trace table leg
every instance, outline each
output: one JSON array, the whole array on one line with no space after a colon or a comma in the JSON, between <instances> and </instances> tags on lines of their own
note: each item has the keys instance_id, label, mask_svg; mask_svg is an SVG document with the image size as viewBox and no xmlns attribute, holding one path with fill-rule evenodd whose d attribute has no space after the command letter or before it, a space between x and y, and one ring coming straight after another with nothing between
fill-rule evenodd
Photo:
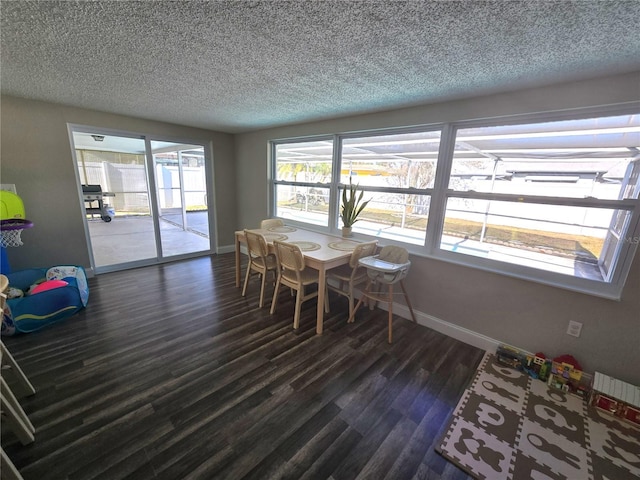
<instances>
[{"instance_id":1,"label":"table leg","mask_svg":"<svg viewBox=\"0 0 640 480\"><path fill-rule=\"evenodd\" d=\"M317 325L316 330L317 334L323 334L323 319L325 302L326 286L326 271L324 267L319 269L318 295L317 300Z\"/></svg>"}]
</instances>

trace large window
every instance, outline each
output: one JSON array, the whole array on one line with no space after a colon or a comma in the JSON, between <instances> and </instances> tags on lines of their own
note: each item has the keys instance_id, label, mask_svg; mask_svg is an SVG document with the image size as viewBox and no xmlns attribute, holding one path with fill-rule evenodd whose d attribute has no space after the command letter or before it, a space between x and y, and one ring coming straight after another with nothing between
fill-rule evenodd
<instances>
[{"instance_id":1,"label":"large window","mask_svg":"<svg viewBox=\"0 0 640 480\"><path fill-rule=\"evenodd\" d=\"M372 132L362 135L337 134L322 140L273 142L275 215L321 226L338 233L340 192L350 181L359 185L369 203L352 230L358 235L383 239L388 243L404 243L412 252L613 298L620 294L640 237L640 115L627 114L581 118L500 124L496 121L464 122L420 129Z\"/></svg>"},{"instance_id":2,"label":"large window","mask_svg":"<svg viewBox=\"0 0 640 480\"><path fill-rule=\"evenodd\" d=\"M365 193L365 198L371 200L353 227L355 232L417 245L424 245L431 198L434 185L440 140L440 130L433 131L346 138L342 139L340 187L347 185L351 182L360 186Z\"/></svg>"},{"instance_id":3,"label":"large window","mask_svg":"<svg viewBox=\"0 0 640 480\"><path fill-rule=\"evenodd\" d=\"M274 161L273 165L275 170L273 175L275 188L274 196L275 216L325 227L329 225L329 197L332 178L333 152L333 139L278 143L274 144L273 155Z\"/></svg>"},{"instance_id":4,"label":"large window","mask_svg":"<svg viewBox=\"0 0 640 480\"><path fill-rule=\"evenodd\" d=\"M620 225L629 226L638 203L640 163L640 124L637 114L612 117L488 127L462 128L457 130L449 183L440 248L464 255L472 255L591 280L611 282L616 267L607 260L625 239L616 234Z\"/></svg>"}]
</instances>

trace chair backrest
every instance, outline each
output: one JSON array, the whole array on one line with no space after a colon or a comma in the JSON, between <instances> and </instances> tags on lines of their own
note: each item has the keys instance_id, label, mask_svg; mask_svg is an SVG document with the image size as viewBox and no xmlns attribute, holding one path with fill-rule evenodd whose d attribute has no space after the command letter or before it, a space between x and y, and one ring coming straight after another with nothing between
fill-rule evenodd
<instances>
[{"instance_id":1,"label":"chair backrest","mask_svg":"<svg viewBox=\"0 0 640 480\"><path fill-rule=\"evenodd\" d=\"M247 244L248 250L251 256L266 257L268 254L268 249L266 240L264 236L260 233L245 229L244 232Z\"/></svg>"},{"instance_id":2,"label":"chair backrest","mask_svg":"<svg viewBox=\"0 0 640 480\"><path fill-rule=\"evenodd\" d=\"M409 253L405 248L393 245L383 246L378 256L379 259L390 263L401 264L406 263L409 259Z\"/></svg>"},{"instance_id":3,"label":"chair backrest","mask_svg":"<svg viewBox=\"0 0 640 480\"><path fill-rule=\"evenodd\" d=\"M280 219L274 218L270 219L266 219L261 221L261 224L260 228L263 229L267 229L275 227L279 227L284 226L284 221Z\"/></svg>"},{"instance_id":4,"label":"chair backrest","mask_svg":"<svg viewBox=\"0 0 640 480\"><path fill-rule=\"evenodd\" d=\"M300 272L304 270L305 266L305 262L304 257L300 248L298 245L288 243L275 240L273 241L278 261L279 268L295 272Z\"/></svg>"},{"instance_id":5,"label":"chair backrest","mask_svg":"<svg viewBox=\"0 0 640 480\"><path fill-rule=\"evenodd\" d=\"M365 257L375 255L377 248L377 241L370 241L372 242L361 243L357 245L352 253L349 264L352 269L355 269L358 265L358 259Z\"/></svg>"}]
</instances>

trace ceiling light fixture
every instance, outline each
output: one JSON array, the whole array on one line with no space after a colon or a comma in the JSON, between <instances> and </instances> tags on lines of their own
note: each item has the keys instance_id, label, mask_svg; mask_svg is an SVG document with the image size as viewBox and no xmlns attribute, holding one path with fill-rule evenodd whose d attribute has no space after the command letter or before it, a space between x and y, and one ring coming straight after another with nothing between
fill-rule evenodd
<instances>
[{"instance_id":1,"label":"ceiling light fixture","mask_svg":"<svg viewBox=\"0 0 640 480\"><path fill-rule=\"evenodd\" d=\"M102 142L103 141L105 137L101 135L91 135L91 136L94 140L94 141L98 142Z\"/></svg>"}]
</instances>

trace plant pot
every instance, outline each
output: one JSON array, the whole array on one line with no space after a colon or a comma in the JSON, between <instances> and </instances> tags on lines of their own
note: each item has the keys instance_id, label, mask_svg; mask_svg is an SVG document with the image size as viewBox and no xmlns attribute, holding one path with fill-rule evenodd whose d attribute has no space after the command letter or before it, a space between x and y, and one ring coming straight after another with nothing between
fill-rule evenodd
<instances>
[{"instance_id":1,"label":"plant pot","mask_svg":"<svg viewBox=\"0 0 640 480\"><path fill-rule=\"evenodd\" d=\"M352 227L342 227L342 236L345 237L352 237Z\"/></svg>"}]
</instances>

